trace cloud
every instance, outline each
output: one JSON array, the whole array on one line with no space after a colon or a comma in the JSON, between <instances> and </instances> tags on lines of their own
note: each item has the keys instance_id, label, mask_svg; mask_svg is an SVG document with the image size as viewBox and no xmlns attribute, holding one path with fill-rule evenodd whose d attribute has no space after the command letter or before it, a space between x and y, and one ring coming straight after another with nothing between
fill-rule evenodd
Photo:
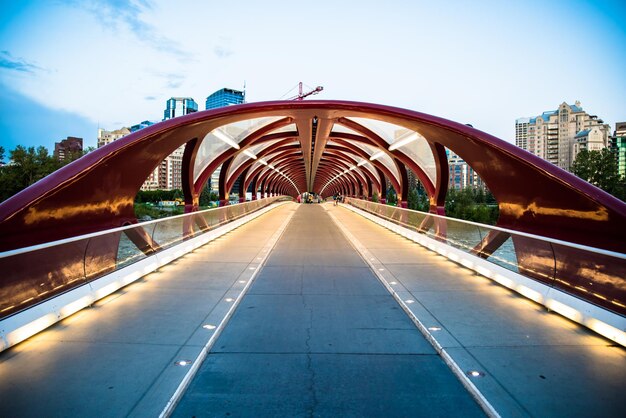
<instances>
[{"instance_id":1,"label":"cloud","mask_svg":"<svg viewBox=\"0 0 626 418\"><path fill-rule=\"evenodd\" d=\"M9 51L4 50L0 52L0 68L4 68L10 70L21 72L29 73L33 73L37 70L42 70L44 69L34 64L28 62L22 58L13 57Z\"/></svg>"},{"instance_id":2,"label":"cloud","mask_svg":"<svg viewBox=\"0 0 626 418\"><path fill-rule=\"evenodd\" d=\"M226 58L232 55L233 51L223 46L219 45L215 47L213 51L215 55L219 58Z\"/></svg>"},{"instance_id":3,"label":"cloud","mask_svg":"<svg viewBox=\"0 0 626 418\"><path fill-rule=\"evenodd\" d=\"M166 78L166 86L169 88L176 89L180 87L182 85L186 78L185 76L177 74L164 74L163 77Z\"/></svg>"},{"instance_id":4,"label":"cloud","mask_svg":"<svg viewBox=\"0 0 626 418\"><path fill-rule=\"evenodd\" d=\"M153 9L153 2L148 0L136 0L132 1L118 0L93 0L89 1L73 0L68 0L68 3L74 7L81 8L94 15L101 24L106 28L118 30L120 23L124 23L136 37L143 42L160 51L168 53L184 58L191 58L191 54L185 50L175 41L159 34L155 27L142 20L142 14Z\"/></svg>"},{"instance_id":5,"label":"cloud","mask_svg":"<svg viewBox=\"0 0 626 418\"><path fill-rule=\"evenodd\" d=\"M144 99L148 101L153 101L157 100L157 97L153 96L145 96Z\"/></svg>"}]
</instances>

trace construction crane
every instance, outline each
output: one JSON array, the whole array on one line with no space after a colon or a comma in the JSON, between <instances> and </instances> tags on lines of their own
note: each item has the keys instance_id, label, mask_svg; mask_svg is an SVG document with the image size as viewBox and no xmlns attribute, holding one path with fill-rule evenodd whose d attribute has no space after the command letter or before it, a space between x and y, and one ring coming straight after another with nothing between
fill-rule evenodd
<instances>
[{"instance_id":1,"label":"construction crane","mask_svg":"<svg viewBox=\"0 0 626 418\"><path fill-rule=\"evenodd\" d=\"M314 88L314 89L307 92L303 92L303 83L299 81L298 88L298 94L295 96L289 98L288 100L302 100L307 97L311 95L314 95L319 93L323 90L323 86L318 86Z\"/></svg>"}]
</instances>

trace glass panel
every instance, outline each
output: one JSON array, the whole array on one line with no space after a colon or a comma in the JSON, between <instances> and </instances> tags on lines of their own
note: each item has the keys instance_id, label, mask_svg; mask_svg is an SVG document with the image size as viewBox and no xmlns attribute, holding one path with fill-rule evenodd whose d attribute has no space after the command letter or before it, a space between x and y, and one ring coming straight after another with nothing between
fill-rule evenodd
<instances>
[{"instance_id":1,"label":"glass panel","mask_svg":"<svg viewBox=\"0 0 626 418\"><path fill-rule=\"evenodd\" d=\"M332 129L332 132L336 132L347 133L362 136L362 134L351 129L338 123L335 123Z\"/></svg>"},{"instance_id":2,"label":"glass panel","mask_svg":"<svg viewBox=\"0 0 626 418\"><path fill-rule=\"evenodd\" d=\"M397 148L414 161L426 174L431 181L436 185L436 166L433 154L428 143L421 133L406 128L395 124L367 118L351 117L350 119L364 126L378 135L389 144L397 143L411 139L411 141Z\"/></svg>"},{"instance_id":3,"label":"glass panel","mask_svg":"<svg viewBox=\"0 0 626 418\"><path fill-rule=\"evenodd\" d=\"M482 239L479 229L476 225L454 221L453 219L446 219L447 227L446 235L447 243L452 246L467 252L471 252L475 247L481 243Z\"/></svg>"},{"instance_id":4,"label":"glass panel","mask_svg":"<svg viewBox=\"0 0 626 418\"><path fill-rule=\"evenodd\" d=\"M137 247L128 236L127 234L123 234L120 238L119 249L118 247L116 268L122 268L135 262L147 257L146 254Z\"/></svg>"},{"instance_id":5,"label":"glass panel","mask_svg":"<svg viewBox=\"0 0 626 418\"><path fill-rule=\"evenodd\" d=\"M184 221L182 217L174 217L165 219L157 224L152 237L154 241L156 241L162 249L166 249L183 241L183 231Z\"/></svg>"},{"instance_id":6,"label":"glass panel","mask_svg":"<svg viewBox=\"0 0 626 418\"><path fill-rule=\"evenodd\" d=\"M385 154L376 160L381 162L394 176L397 182L399 178L399 174L396 169L395 165L390 157ZM378 152L378 149L369 145L355 142L352 142L355 146L365 151L371 156Z\"/></svg>"},{"instance_id":7,"label":"glass panel","mask_svg":"<svg viewBox=\"0 0 626 418\"><path fill-rule=\"evenodd\" d=\"M83 240L79 237L72 241L34 250L25 249L17 254L0 253L0 268L3 272L0 288L0 319L8 316L84 284L143 259L150 255L181 242L185 238L203 233L284 198L285 197L274 197L241 204L202 211L170 218L138 224L131 227L118 228ZM183 237L183 230L190 230L190 236Z\"/></svg>"},{"instance_id":8,"label":"glass panel","mask_svg":"<svg viewBox=\"0 0 626 418\"><path fill-rule=\"evenodd\" d=\"M389 144L393 143L395 138L402 136L404 133L408 132L408 129L402 127L394 124L377 120L367 118L355 117L348 118L349 119L359 124L372 131L379 136Z\"/></svg>"},{"instance_id":9,"label":"glass panel","mask_svg":"<svg viewBox=\"0 0 626 418\"><path fill-rule=\"evenodd\" d=\"M487 260L491 262L507 269L514 272L519 273L518 262L517 257L514 246L512 236L506 240L504 244L497 249Z\"/></svg>"},{"instance_id":10,"label":"glass panel","mask_svg":"<svg viewBox=\"0 0 626 418\"><path fill-rule=\"evenodd\" d=\"M49 298L81 285L85 283L84 256L88 242L88 238L68 243L0 258L0 268L2 272L2 279L0 283L0 318L13 314Z\"/></svg>"},{"instance_id":11,"label":"glass panel","mask_svg":"<svg viewBox=\"0 0 626 418\"><path fill-rule=\"evenodd\" d=\"M297 128L295 124L295 123L277 129L270 132L270 134L285 132L293 132L297 134Z\"/></svg>"},{"instance_id":12,"label":"glass panel","mask_svg":"<svg viewBox=\"0 0 626 418\"><path fill-rule=\"evenodd\" d=\"M203 139L198 151L194 165L194 181L196 181L202 172L210 163L214 159L219 155L230 148L231 146L224 142L222 136L224 135L236 143L240 143L244 139L253 132L271 123L281 119L281 117L264 117L262 118L248 119L219 127L207 133ZM216 134L217 130L221 133Z\"/></svg>"},{"instance_id":13,"label":"glass panel","mask_svg":"<svg viewBox=\"0 0 626 418\"><path fill-rule=\"evenodd\" d=\"M252 158L248 155L242 152L240 152L235 158L232 163L228 174L229 177L239 169L244 163ZM253 154L256 155L264 149L280 140L275 141L271 141L265 142L261 144L252 146L247 149ZM258 163L258 157L253 165L254 168Z\"/></svg>"}]
</instances>

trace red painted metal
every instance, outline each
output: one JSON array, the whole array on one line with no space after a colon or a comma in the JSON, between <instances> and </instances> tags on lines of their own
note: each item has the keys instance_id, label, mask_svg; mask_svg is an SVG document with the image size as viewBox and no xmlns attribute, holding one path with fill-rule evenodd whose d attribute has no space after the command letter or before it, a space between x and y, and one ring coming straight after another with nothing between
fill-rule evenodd
<instances>
[{"instance_id":1,"label":"red painted metal","mask_svg":"<svg viewBox=\"0 0 626 418\"><path fill-rule=\"evenodd\" d=\"M136 222L133 205L135 195L146 178L163 159L181 145L188 144L184 156L184 182L187 211L197 208L197 196L208 178L217 167L225 167L220 194L224 202L234 180L228 176L228 161L252 145L268 144L258 155L270 155L271 150L281 150L271 158L273 163L287 175L301 191L318 191L337 171L336 167L354 166L355 157L369 158L354 142L361 141L386 152L398 169L393 173L378 161L372 161L375 172L365 168L341 177L328 186L328 190L354 194L377 188L384 201L386 179L390 180L403 202L407 191L404 167L416 172L431 198L431 211L442 214L447 184L445 146L464 159L480 176L498 201L500 212L498 226L620 252L626 252L626 204L567 172L511 144L468 126L433 116L408 110L373 104L342 101L281 101L246 104L200 112L168 120L140 130L86 155L0 204L0 251L47 242ZM398 150L388 151L388 143L350 118L367 118L389 122L420 133L430 145L438 168L437 183L433 184L416 162ZM241 150L230 149L215 157L194 183L193 165L202 142L208 133L221 126L259 117L280 117L277 121L252 133L240 143ZM264 195L281 191L291 193L294 185L268 168L249 170L250 160L232 174L232 178L245 173L245 188L253 181ZM553 257L545 256L522 239L515 239L515 248L524 267L531 271L554 270ZM290 139L298 139L302 153L292 154L278 144L286 145ZM312 150L311 128L314 117L318 120L318 141ZM332 124L345 125L359 134L353 135L332 131ZM273 130L295 123L298 132L273 133ZM70 249L57 258L72 260ZM570 266L561 270L578 266L573 256ZM493 242L485 244L487 250L492 251ZM333 140L324 148L325 139Z\"/></svg>"}]
</instances>

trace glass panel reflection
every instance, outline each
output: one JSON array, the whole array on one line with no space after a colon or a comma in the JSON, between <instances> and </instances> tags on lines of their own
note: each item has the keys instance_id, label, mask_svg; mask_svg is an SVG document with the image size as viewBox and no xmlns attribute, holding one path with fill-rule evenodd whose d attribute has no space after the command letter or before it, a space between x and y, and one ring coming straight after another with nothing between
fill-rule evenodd
<instances>
[{"instance_id":1,"label":"glass panel reflection","mask_svg":"<svg viewBox=\"0 0 626 418\"><path fill-rule=\"evenodd\" d=\"M42 248L18 250L0 254L0 268L4 272L0 281L0 318L6 317L72 289L85 284L144 259L151 255L177 244L188 238L199 235L280 200L285 197L273 197L240 204L218 208L147 222L103 232L87 238L78 237Z\"/></svg>"}]
</instances>

